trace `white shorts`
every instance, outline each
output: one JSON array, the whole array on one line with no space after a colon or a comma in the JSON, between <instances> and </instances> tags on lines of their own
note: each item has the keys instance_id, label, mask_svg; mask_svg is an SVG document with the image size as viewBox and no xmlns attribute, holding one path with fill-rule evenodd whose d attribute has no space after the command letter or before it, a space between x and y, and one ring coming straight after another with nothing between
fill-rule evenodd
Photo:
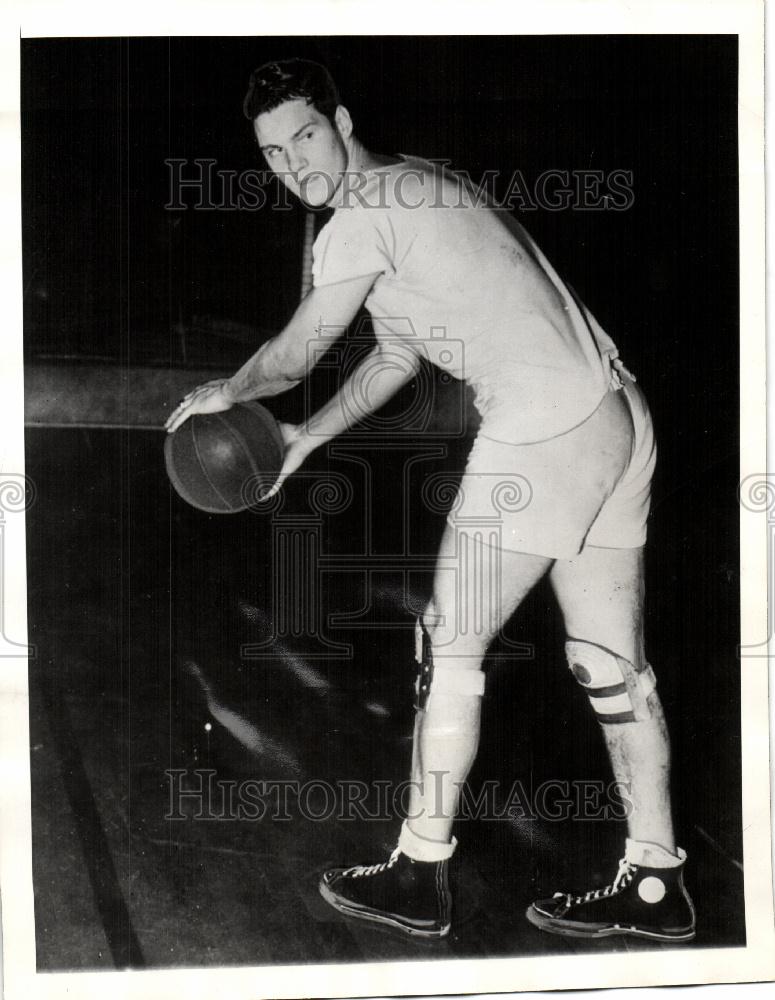
<instances>
[{"instance_id":1,"label":"white shorts","mask_svg":"<svg viewBox=\"0 0 775 1000\"><path fill-rule=\"evenodd\" d=\"M455 530L480 537L485 543L512 550L562 559L575 558L586 545L614 548L632 548L644 545L656 451L651 417L644 395L636 383L624 375L622 388L609 390L590 417L566 433L542 442L513 445L488 435L488 423L484 419L471 450L458 492L447 520Z\"/></svg>"}]
</instances>

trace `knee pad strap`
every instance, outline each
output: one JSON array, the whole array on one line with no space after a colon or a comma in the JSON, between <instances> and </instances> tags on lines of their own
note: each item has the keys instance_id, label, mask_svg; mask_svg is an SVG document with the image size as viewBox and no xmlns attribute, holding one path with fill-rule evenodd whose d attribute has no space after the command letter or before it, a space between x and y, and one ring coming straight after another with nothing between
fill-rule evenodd
<instances>
[{"instance_id":1,"label":"knee pad strap","mask_svg":"<svg viewBox=\"0 0 775 1000\"><path fill-rule=\"evenodd\" d=\"M414 707L418 710L425 710L432 686L435 693L454 694L465 696L482 696L484 692L485 680L482 670L456 667L444 667L444 661L435 665L429 632L418 617L416 628L416 650L415 657L419 667L415 688L416 698Z\"/></svg>"},{"instance_id":2,"label":"knee pad strap","mask_svg":"<svg viewBox=\"0 0 775 1000\"><path fill-rule=\"evenodd\" d=\"M651 666L647 664L642 671L638 671L630 661L599 645L579 640L567 640L565 647L569 667L579 685L586 690L591 705L601 723L621 723L647 720L652 714L647 700L656 687L656 679Z\"/></svg>"}]
</instances>

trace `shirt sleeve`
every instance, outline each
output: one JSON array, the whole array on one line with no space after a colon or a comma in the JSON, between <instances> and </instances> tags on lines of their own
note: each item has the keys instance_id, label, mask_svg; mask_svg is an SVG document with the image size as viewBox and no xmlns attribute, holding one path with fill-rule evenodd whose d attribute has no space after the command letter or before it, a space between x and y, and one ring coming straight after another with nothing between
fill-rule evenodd
<instances>
[{"instance_id":1,"label":"shirt sleeve","mask_svg":"<svg viewBox=\"0 0 775 1000\"><path fill-rule=\"evenodd\" d=\"M338 209L316 238L313 248L312 278L314 287L324 286L376 273L380 274L393 271L390 249L379 227L379 212L358 208Z\"/></svg>"}]
</instances>

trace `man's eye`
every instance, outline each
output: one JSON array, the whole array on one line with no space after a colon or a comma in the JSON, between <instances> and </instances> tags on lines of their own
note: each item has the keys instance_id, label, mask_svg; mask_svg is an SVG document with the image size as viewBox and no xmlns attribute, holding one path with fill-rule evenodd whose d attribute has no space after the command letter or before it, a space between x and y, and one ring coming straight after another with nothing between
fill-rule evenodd
<instances>
[{"instance_id":1,"label":"man's eye","mask_svg":"<svg viewBox=\"0 0 775 1000\"><path fill-rule=\"evenodd\" d=\"M268 159L275 158L279 155L280 150L278 149L271 149L265 152Z\"/></svg>"},{"instance_id":2,"label":"man's eye","mask_svg":"<svg viewBox=\"0 0 775 1000\"><path fill-rule=\"evenodd\" d=\"M302 138L306 140L312 137L314 132L310 131L306 133L305 133Z\"/></svg>"}]
</instances>

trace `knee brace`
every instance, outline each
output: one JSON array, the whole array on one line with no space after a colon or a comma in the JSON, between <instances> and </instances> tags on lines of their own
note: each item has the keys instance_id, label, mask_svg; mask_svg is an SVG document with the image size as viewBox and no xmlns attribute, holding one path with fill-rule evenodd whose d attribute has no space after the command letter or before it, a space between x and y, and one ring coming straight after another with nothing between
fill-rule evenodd
<instances>
[{"instance_id":1,"label":"knee brace","mask_svg":"<svg viewBox=\"0 0 775 1000\"><path fill-rule=\"evenodd\" d=\"M415 710L424 711L432 688L436 693L455 694L466 696L483 696L485 681L483 673L479 670L456 667L443 667L443 661L435 666L430 636L421 618L417 618L415 637L416 641L415 658L418 664L418 673L415 685Z\"/></svg>"},{"instance_id":2,"label":"knee brace","mask_svg":"<svg viewBox=\"0 0 775 1000\"><path fill-rule=\"evenodd\" d=\"M649 695L656 689L656 680L651 666L647 664L642 671L638 671L631 662L599 645L579 640L567 640L565 647L569 667L580 686L585 690L600 723L622 723L644 721L652 717L648 702Z\"/></svg>"}]
</instances>

